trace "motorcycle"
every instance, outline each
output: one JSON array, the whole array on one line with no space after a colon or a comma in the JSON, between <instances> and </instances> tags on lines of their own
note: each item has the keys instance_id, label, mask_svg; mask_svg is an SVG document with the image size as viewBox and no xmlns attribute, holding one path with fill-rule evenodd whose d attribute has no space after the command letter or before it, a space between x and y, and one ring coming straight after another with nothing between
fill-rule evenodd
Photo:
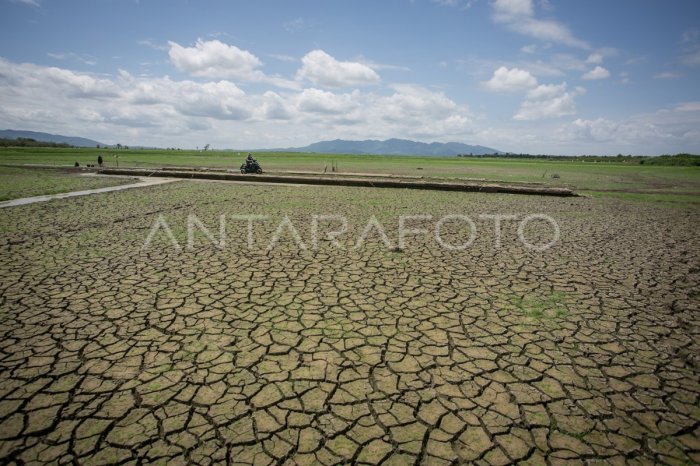
<instances>
[{"instance_id":1,"label":"motorcycle","mask_svg":"<svg viewBox=\"0 0 700 466\"><path fill-rule=\"evenodd\" d=\"M254 173L258 174L262 174L263 172L262 168L256 160L248 160L242 164L240 168L241 174Z\"/></svg>"}]
</instances>

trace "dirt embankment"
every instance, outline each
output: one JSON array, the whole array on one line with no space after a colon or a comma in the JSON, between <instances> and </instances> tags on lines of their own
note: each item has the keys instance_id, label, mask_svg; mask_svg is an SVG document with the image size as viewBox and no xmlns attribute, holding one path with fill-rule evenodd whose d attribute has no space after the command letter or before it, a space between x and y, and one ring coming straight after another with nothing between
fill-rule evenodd
<instances>
[{"instance_id":1,"label":"dirt embankment","mask_svg":"<svg viewBox=\"0 0 700 466\"><path fill-rule=\"evenodd\" d=\"M110 168L96 171L104 175L150 176L191 179L203 179L233 181L252 181L264 183L272 183L349 186L385 188L398 188L449 191L499 193L556 196L578 196L575 192L567 188L557 188L528 185L524 186L490 183L433 181L410 178L384 178L357 176L353 177L282 175L257 175L226 172L187 170L180 170L120 169Z\"/></svg>"}]
</instances>

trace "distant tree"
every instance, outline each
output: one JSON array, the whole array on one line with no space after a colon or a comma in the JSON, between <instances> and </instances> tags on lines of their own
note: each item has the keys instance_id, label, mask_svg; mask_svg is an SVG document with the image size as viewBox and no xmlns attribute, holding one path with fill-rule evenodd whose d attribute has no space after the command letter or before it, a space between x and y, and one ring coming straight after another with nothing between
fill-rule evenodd
<instances>
[{"instance_id":1,"label":"distant tree","mask_svg":"<svg viewBox=\"0 0 700 466\"><path fill-rule=\"evenodd\" d=\"M203 149L203 151L207 151L209 149L210 145L211 144L206 144Z\"/></svg>"},{"instance_id":2,"label":"distant tree","mask_svg":"<svg viewBox=\"0 0 700 466\"><path fill-rule=\"evenodd\" d=\"M117 142L116 147L118 150L123 148L122 147L122 146L119 142L118 144Z\"/></svg>"}]
</instances>

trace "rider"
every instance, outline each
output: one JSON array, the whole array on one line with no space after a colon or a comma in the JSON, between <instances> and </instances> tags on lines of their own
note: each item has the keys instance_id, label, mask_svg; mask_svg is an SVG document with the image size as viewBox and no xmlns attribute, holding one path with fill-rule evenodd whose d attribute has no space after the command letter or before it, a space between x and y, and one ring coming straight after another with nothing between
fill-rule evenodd
<instances>
[{"instance_id":1,"label":"rider","mask_svg":"<svg viewBox=\"0 0 700 466\"><path fill-rule=\"evenodd\" d=\"M256 162L251 153L248 153L248 154L245 161L246 167L250 168L251 167L252 167L255 162Z\"/></svg>"}]
</instances>

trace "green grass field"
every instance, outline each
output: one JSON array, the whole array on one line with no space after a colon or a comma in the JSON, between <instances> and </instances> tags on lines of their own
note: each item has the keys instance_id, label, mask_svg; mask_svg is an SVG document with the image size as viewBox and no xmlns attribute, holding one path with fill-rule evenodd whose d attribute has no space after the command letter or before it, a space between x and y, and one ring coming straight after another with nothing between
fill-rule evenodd
<instances>
[{"instance_id":1,"label":"green grass field","mask_svg":"<svg viewBox=\"0 0 700 466\"><path fill-rule=\"evenodd\" d=\"M645 198L649 194L648 200L680 199L684 202L700 194L700 167L650 166L612 162L604 163L551 160L530 160L495 158L413 157L322 154L272 152L254 154L267 172L306 171L321 173L335 162L340 173L372 173L396 175L538 183L548 186L568 187L597 196L627 194L629 199ZM237 169L244 159L245 153L217 151L213 152L189 151L84 149L29 148L0 148L0 164L42 164L65 165L96 163L98 153L102 155L107 166L134 167L204 167Z\"/></svg>"},{"instance_id":2,"label":"green grass field","mask_svg":"<svg viewBox=\"0 0 700 466\"><path fill-rule=\"evenodd\" d=\"M82 176L74 174L69 174L59 170L41 170L10 167L0 167L0 201L36 196L69 192L73 191L94 189L132 183L134 179L122 177L114 177Z\"/></svg>"}]
</instances>

